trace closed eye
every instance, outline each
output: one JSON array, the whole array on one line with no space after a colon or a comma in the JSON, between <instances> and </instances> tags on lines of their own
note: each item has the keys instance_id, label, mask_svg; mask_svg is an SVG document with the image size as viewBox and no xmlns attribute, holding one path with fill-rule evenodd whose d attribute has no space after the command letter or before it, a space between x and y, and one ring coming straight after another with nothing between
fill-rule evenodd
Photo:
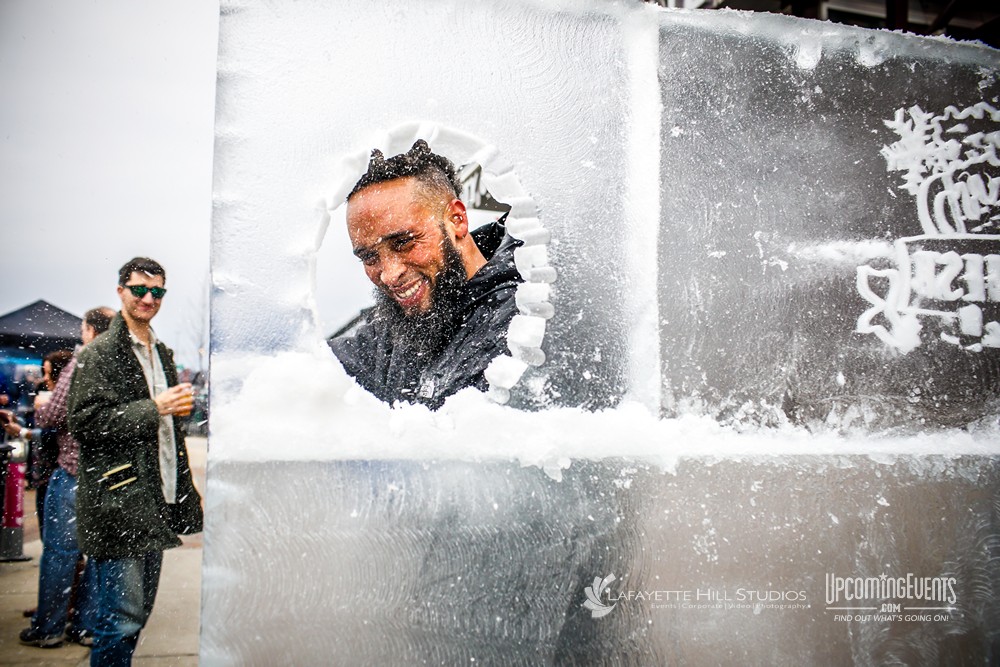
<instances>
[{"instance_id":1,"label":"closed eye","mask_svg":"<svg viewBox=\"0 0 1000 667\"><path fill-rule=\"evenodd\" d=\"M404 251L409 248L413 241L413 236L403 237L404 238L395 239L392 244L393 251Z\"/></svg>"},{"instance_id":2,"label":"closed eye","mask_svg":"<svg viewBox=\"0 0 1000 667\"><path fill-rule=\"evenodd\" d=\"M366 266L372 266L377 263L378 259L378 254L374 252L361 252L359 253L355 253L359 260Z\"/></svg>"}]
</instances>

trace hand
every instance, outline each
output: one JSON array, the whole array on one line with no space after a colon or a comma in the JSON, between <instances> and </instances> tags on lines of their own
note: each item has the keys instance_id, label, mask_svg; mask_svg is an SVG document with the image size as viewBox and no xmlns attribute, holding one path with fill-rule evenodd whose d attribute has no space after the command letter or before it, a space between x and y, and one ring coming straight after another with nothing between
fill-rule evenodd
<instances>
[{"instance_id":1,"label":"hand","mask_svg":"<svg viewBox=\"0 0 1000 667\"><path fill-rule=\"evenodd\" d=\"M5 423L3 427L5 432L11 437L16 438L20 436L22 429L20 425L13 422Z\"/></svg>"},{"instance_id":2,"label":"hand","mask_svg":"<svg viewBox=\"0 0 1000 667\"><path fill-rule=\"evenodd\" d=\"M190 412L193 402L192 385L189 383L182 383L169 388L154 399L157 407L158 413L163 416L174 415L180 416Z\"/></svg>"}]
</instances>

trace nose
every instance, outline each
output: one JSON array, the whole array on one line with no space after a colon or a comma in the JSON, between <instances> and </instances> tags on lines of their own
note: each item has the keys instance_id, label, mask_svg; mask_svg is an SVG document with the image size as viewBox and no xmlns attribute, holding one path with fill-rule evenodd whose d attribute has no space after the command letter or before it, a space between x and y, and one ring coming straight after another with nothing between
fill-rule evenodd
<instances>
[{"instance_id":1,"label":"nose","mask_svg":"<svg viewBox=\"0 0 1000 667\"><path fill-rule=\"evenodd\" d=\"M147 292L140 300L144 302L149 303L151 304L155 302L155 300L151 292Z\"/></svg>"},{"instance_id":2,"label":"nose","mask_svg":"<svg viewBox=\"0 0 1000 667\"><path fill-rule=\"evenodd\" d=\"M380 277L382 284L391 287L396 285L405 272L405 267L400 260L392 255L383 259L381 268Z\"/></svg>"}]
</instances>

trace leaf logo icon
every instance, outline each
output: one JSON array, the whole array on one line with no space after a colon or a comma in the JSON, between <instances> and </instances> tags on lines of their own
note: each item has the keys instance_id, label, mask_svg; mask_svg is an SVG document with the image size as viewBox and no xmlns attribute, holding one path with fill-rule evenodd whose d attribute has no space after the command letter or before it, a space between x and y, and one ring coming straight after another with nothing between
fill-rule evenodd
<instances>
[{"instance_id":1,"label":"leaf logo icon","mask_svg":"<svg viewBox=\"0 0 1000 667\"><path fill-rule=\"evenodd\" d=\"M601 596L609 584L616 580L615 574L610 574L602 580L600 577L595 577L592 585L585 588L585 594L587 599L582 605L591 611L592 618L600 618L607 615L617 606L617 602L609 606L601 601Z\"/></svg>"}]
</instances>

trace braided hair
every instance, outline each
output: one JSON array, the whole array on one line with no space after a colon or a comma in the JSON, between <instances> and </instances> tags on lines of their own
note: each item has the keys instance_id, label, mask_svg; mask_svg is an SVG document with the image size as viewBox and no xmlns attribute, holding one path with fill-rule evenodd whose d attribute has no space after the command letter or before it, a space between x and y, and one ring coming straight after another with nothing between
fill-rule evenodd
<instances>
[{"instance_id":1,"label":"braided hair","mask_svg":"<svg viewBox=\"0 0 1000 667\"><path fill-rule=\"evenodd\" d=\"M350 200L358 191L375 184L407 177L414 177L426 189L453 194L456 198L460 198L462 188L454 164L446 157L433 153L426 141L418 139L407 152L386 158L378 148L372 150L367 170L345 199Z\"/></svg>"}]
</instances>

